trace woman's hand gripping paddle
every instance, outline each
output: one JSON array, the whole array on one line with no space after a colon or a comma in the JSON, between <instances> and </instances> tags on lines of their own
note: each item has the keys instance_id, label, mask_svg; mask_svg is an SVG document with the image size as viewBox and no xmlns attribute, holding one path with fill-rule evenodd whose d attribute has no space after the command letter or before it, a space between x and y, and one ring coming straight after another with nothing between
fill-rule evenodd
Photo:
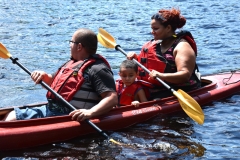
<instances>
[{"instance_id":1,"label":"woman's hand gripping paddle","mask_svg":"<svg viewBox=\"0 0 240 160\"><path fill-rule=\"evenodd\" d=\"M198 123L202 125L204 122L204 114L199 104L189 95L183 91L179 89L180 90L176 91L173 89L167 84L159 78L157 77L156 79L164 86L168 89L177 97L180 104L182 108L190 118L191 118ZM127 55L127 53L120 47L121 46L116 44L114 37L111 36L108 32L101 28L99 28L99 32L97 36L98 38L98 40L104 47L109 48L114 48L119 51L123 53L126 57ZM150 71L144 66L135 59L132 60L139 65L145 72L150 73Z\"/></svg>"},{"instance_id":2,"label":"woman's hand gripping paddle","mask_svg":"<svg viewBox=\"0 0 240 160\"><path fill-rule=\"evenodd\" d=\"M2 43L0 43L0 57L6 59L10 58L14 64L16 64L26 72L30 75L31 75L31 72L16 60L19 60L16 58L14 59ZM53 94L59 99L68 107L73 110L76 110L76 108L64 99L56 92L45 83L46 82L41 81L40 84ZM111 142L112 142L119 145L126 145L124 144L123 144L111 138L104 132L88 119L84 120L99 133Z\"/></svg>"}]
</instances>

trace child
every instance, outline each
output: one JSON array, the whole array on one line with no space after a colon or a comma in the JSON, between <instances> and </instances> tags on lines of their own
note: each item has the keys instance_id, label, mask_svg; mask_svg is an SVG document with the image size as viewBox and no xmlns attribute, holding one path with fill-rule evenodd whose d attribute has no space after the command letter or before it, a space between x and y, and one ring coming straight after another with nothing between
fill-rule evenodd
<instances>
[{"instance_id":1,"label":"child","mask_svg":"<svg viewBox=\"0 0 240 160\"><path fill-rule=\"evenodd\" d=\"M138 107L140 102L146 102L148 97L145 92L148 89L143 89L147 86L151 86L151 84L150 83L136 80L136 79L138 75L138 67L136 63L134 61L130 60L125 60L121 63L119 71L119 75L121 78L121 80L117 80L116 83L116 88L118 95L118 100L119 100L118 104L119 106L126 105L133 105L136 107Z\"/></svg>"}]
</instances>

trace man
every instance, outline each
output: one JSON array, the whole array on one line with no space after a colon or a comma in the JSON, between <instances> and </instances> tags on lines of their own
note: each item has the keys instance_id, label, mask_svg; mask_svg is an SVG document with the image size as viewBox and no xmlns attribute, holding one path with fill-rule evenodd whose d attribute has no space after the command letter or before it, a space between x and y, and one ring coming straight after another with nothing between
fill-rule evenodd
<instances>
[{"instance_id":1,"label":"man","mask_svg":"<svg viewBox=\"0 0 240 160\"><path fill-rule=\"evenodd\" d=\"M112 109L113 106L117 105L117 96L115 88L115 83L113 78L113 74L107 61L100 55L96 54L98 41L95 33L88 29L78 29L73 35L70 42L71 54L71 60L67 62L54 74L48 74L43 71L36 71L32 72L31 76L34 82L38 84L41 80L48 84L54 90L70 103L78 109L73 111L72 111L66 106L50 92L47 93L48 104L40 107L22 109L16 108L5 117L5 121L21 120L26 119L39 118L69 114L73 120L82 121L105 113Z\"/></svg>"}]
</instances>

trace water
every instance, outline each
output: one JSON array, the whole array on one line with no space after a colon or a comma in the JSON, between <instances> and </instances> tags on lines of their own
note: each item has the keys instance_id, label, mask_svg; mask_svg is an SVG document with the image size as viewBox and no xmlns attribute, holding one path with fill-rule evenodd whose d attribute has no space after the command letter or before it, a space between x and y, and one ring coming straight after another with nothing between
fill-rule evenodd
<instances>
[{"instance_id":1,"label":"water","mask_svg":"<svg viewBox=\"0 0 240 160\"><path fill-rule=\"evenodd\" d=\"M19 62L30 70L44 70L50 73L54 72L69 56L70 52L68 41L77 28L89 28L97 33L100 26L113 35L116 41L126 51L139 51L143 43L151 39L150 28L150 16L162 8L179 7L187 19L187 23L183 28L191 31L198 45L198 53L197 62L203 75L239 69L240 48L239 43L240 27L240 16L239 12L240 6L238 0L224 1L170 0L155 1L151 0L133 0L115 1L105 0L99 1L95 0L83 1L66 0L58 1L35 0L31 1L23 0L19 1L13 0L9 1L0 0L0 40L7 48L14 58L19 58ZM239 159L240 146L239 141L239 115L240 95L236 94L224 100L204 106L205 122L203 126L198 125L182 113L156 117L150 120L119 131L109 132L112 137L125 143L129 144L133 147L122 147L107 143L97 134L90 135L61 143L51 144L34 148L0 154L1 159L110 159ZM12 64L10 60L0 59L0 84L1 102L0 107L12 106L45 101L46 91L40 86L34 84L27 74L16 65ZM120 52L105 48L99 45L98 52L105 56L110 63L117 79L118 67L125 58Z\"/></svg>"}]
</instances>

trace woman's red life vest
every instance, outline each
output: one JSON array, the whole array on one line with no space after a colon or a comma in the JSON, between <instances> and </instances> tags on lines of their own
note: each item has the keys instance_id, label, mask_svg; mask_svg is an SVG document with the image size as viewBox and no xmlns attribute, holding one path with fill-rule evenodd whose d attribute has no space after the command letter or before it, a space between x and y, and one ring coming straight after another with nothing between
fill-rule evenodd
<instances>
[{"instance_id":1,"label":"woman's red life vest","mask_svg":"<svg viewBox=\"0 0 240 160\"><path fill-rule=\"evenodd\" d=\"M164 53L161 53L161 41L156 41L152 40L143 45L143 46L139 55L138 56L138 61L147 68L151 71L151 70L155 70L162 73L173 73L177 71L176 65L175 63L175 59L173 55L173 51L181 39L185 39L191 46L195 52L196 56L197 54L197 47L193 37L192 36L190 32L186 31L182 31L176 35L176 40L172 46ZM156 80L149 78L149 74L145 72L142 68L139 68L139 74L138 79L142 80L147 81L158 86L161 86L160 82Z\"/></svg>"},{"instance_id":2,"label":"woman's red life vest","mask_svg":"<svg viewBox=\"0 0 240 160\"><path fill-rule=\"evenodd\" d=\"M125 87L124 86L124 82L123 84L122 80L116 80L116 88L118 96L118 102L119 106L126 105L131 105L131 101L132 102L135 100L135 96L137 92L141 89L143 89L145 93L147 100L150 96L150 94L149 89L155 87L150 83L145 81L139 80L137 80L129 86Z\"/></svg>"},{"instance_id":3,"label":"woman's red life vest","mask_svg":"<svg viewBox=\"0 0 240 160\"><path fill-rule=\"evenodd\" d=\"M67 101L69 102L80 88L84 81L84 79L83 74L86 69L96 61L96 59L101 59L110 69L110 66L106 59L101 56L102 55L95 54L90 57L90 58L80 62L75 62L72 60L69 61L62 66L58 71L54 77L54 78L51 84L51 88L59 94ZM56 100L56 98L52 93L48 91L46 96L47 96L48 99L51 99Z\"/></svg>"}]
</instances>

